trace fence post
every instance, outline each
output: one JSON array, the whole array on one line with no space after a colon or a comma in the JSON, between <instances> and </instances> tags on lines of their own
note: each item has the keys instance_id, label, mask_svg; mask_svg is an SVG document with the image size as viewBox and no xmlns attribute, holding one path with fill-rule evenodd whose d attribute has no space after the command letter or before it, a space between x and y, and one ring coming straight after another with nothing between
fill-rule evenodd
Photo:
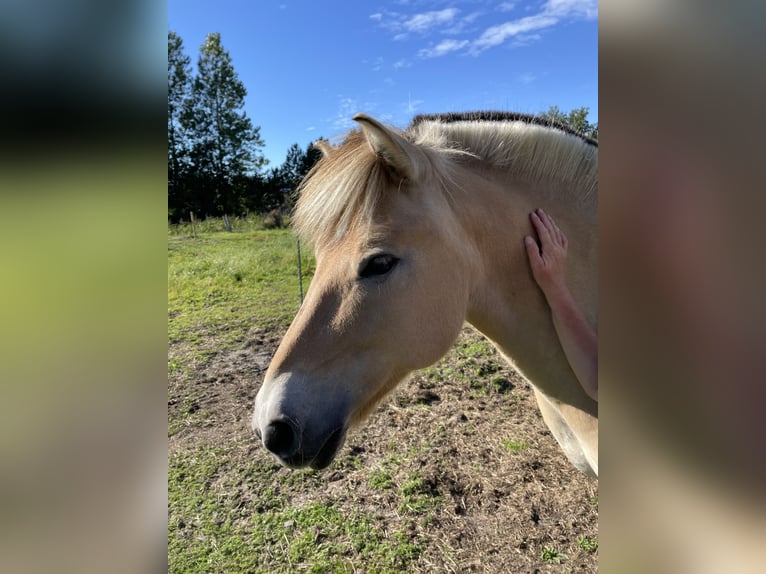
<instances>
[{"instance_id":1,"label":"fence post","mask_svg":"<svg viewBox=\"0 0 766 574\"><path fill-rule=\"evenodd\" d=\"M192 237L196 239L196 230L194 212L190 210L190 217L192 232Z\"/></svg>"}]
</instances>

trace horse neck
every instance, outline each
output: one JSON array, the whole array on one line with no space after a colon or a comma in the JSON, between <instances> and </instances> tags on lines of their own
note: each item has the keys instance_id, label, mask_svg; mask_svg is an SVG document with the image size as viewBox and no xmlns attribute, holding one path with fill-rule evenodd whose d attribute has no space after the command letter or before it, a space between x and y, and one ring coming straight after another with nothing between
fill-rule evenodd
<instances>
[{"instance_id":1,"label":"horse neck","mask_svg":"<svg viewBox=\"0 0 766 574\"><path fill-rule=\"evenodd\" d=\"M534 234L529 218L530 211L539 207L552 214L568 236L569 242L567 282L575 300L595 328L597 312L595 265L595 206L582 205L571 190L540 189L546 184L526 184L494 170L463 173L456 212L466 233L474 243L479 257L466 319L494 342L504 355L538 388L550 396L569 402L587 401L568 364L558 341L546 300L532 276L523 240L524 236Z\"/></svg>"}]
</instances>

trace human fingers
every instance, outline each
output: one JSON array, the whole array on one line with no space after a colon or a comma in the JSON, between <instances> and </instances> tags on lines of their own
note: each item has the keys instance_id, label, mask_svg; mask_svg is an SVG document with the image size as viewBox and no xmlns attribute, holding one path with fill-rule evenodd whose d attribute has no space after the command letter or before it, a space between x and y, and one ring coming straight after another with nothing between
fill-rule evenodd
<instances>
[{"instance_id":1,"label":"human fingers","mask_svg":"<svg viewBox=\"0 0 766 574\"><path fill-rule=\"evenodd\" d=\"M554 218L541 209L538 209L540 219L544 224L548 230L553 240L562 247L566 248L567 244L567 240L566 237L556 223Z\"/></svg>"},{"instance_id":2,"label":"human fingers","mask_svg":"<svg viewBox=\"0 0 766 574\"><path fill-rule=\"evenodd\" d=\"M538 244L532 236L525 236L525 245L528 256L533 269L537 266L542 265L542 258L540 253L540 249Z\"/></svg>"},{"instance_id":3,"label":"human fingers","mask_svg":"<svg viewBox=\"0 0 766 574\"><path fill-rule=\"evenodd\" d=\"M544 252L546 244L547 245L553 244L553 238L551 235L550 231L539 213L540 210L535 210L530 215L531 222L536 230Z\"/></svg>"}]
</instances>

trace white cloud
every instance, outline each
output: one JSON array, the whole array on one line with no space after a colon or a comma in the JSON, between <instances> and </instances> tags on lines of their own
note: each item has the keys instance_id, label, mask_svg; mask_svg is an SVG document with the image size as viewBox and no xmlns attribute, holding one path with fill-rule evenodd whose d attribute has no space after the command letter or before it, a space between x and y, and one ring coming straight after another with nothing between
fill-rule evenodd
<instances>
[{"instance_id":1,"label":"white cloud","mask_svg":"<svg viewBox=\"0 0 766 574\"><path fill-rule=\"evenodd\" d=\"M474 24L482 14L478 11L459 18L460 10L454 7L408 15L398 12L385 11L369 15L371 20L377 22L378 26L389 31L395 41L406 40L412 33L424 36L436 32L459 37L445 40L421 49L417 52L417 57L423 59L440 57L457 52L461 52L477 55L486 50L506 43L511 47L526 46L541 39L541 32L566 21L589 20L597 18L598 13L597 0L547 0L540 6L527 6L538 12L487 28L474 39L458 38L466 35L470 24ZM502 12L509 12L516 9L517 1L504 1L497 4L495 10ZM408 60L403 59L393 63L393 68L397 70L412 65ZM376 64L375 71L381 69Z\"/></svg>"},{"instance_id":2,"label":"white cloud","mask_svg":"<svg viewBox=\"0 0 766 574\"><path fill-rule=\"evenodd\" d=\"M316 126L310 126L306 128L305 131L312 131L316 130Z\"/></svg>"},{"instance_id":3,"label":"white cloud","mask_svg":"<svg viewBox=\"0 0 766 574\"><path fill-rule=\"evenodd\" d=\"M441 42L432 48L422 49L417 53L420 58L430 58L439 57L464 48L471 43L467 40L459 40L449 39Z\"/></svg>"},{"instance_id":4,"label":"white cloud","mask_svg":"<svg viewBox=\"0 0 766 574\"><path fill-rule=\"evenodd\" d=\"M403 23L403 27L410 32L424 32L433 27L443 24L450 23L459 11L454 8L448 8L443 10L423 13L412 16Z\"/></svg>"},{"instance_id":5,"label":"white cloud","mask_svg":"<svg viewBox=\"0 0 766 574\"><path fill-rule=\"evenodd\" d=\"M528 85L532 83L537 79L536 75L530 72L526 72L518 76L517 79L520 83L524 85Z\"/></svg>"},{"instance_id":6,"label":"white cloud","mask_svg":"<svg viewBox=\"0 0 766 574\"><path fill-rule=\"evenodd\" d=\"M524 33L547 28L554 25L558 22L557 18L542 13L535 15L526 17L488 28L473 44L472 51L479 52L485 49L499 45L503 43L509 38Z\"/></svg>"},{"instance_id":7,"label":"white cloud","mask_svg":"<svg viewBox=\"0 0 766 574\"><path fill-rule=\"evenodd\" d=\"M597 0L547 0L539 13L514 20L488 28L471 46L471 53L475 55L487 49L504 43L511 38L515 39L513 46L527 45L530 41L540 39L539 34L526 34L552 27L564 20L593 19L597 17Z\"/></svg>"},{"instance_id":8,"label":"white cloud","mask_svg":"<svg viewBox=\"0 0 766 574\"><path fill-rule=\"evenodd\" d=\"M528 46L533 43L541 40L542 36L541 34L520 34L515 36L510 46L513 47L523 47Z\"/></svg>"},{"instance_id":9,"label":"white cloud","mask_svg":"<svg viewBox=\"0 0 766 574\"><path fill-rule=\"evenodd\" d=\"M353 116L360 111L360 107L358 101L353 98L343 96L339 96L338 106L338 110L335 117L332 121L333 128L340 130L347 130L354 127L355 123L352 119Z\"/></svg>"},{"instance_id":10,"label":"white cloud","mask_svg":"<svg viewBox=\"0 0 766 574\"><path fill-rule=\"evenodd\" d=\"M391 32L394 40L402 40L407 38L409 34L416 33L424 36L439 27L448 25L454 22L459 10L455 8L446 8L441 10L410 14L386 11L372 14L368 17L379 25L378 26Z\"/></svg>"},{"instance_id":11,"label":"white cloud","mask_svg":"<svg viewBox=\"0 0 766 574\"><path fill-rule=\"evenodd\" d=\"M338 106L336 115L328 120L334 130L350 130L358 125L352 120L353 116L360 112L371 114L374 113L379 106L379 102L371 101L361 101L356 98L349 97L342 95L338 95Z\"/></svg>"},{"instance_id":12,"label":"white cloud","mask_svg":"<svg viewBox=\"0 0 766 574\"><path fill-rule=\"evenodd\" d=\"M472 23L483 14L480 12L475 12L460 18L448 27L441 30L441 33L445 34L456 35L465 33Z\"/></svg>"},{"instance_id":13,"label":"white cloud","mask_svg":"<svg viewBox=\"0 0 766 574\"><path fill-rule=\"evenodd\" d=\"M569 17L576 16L588 19L596 18L598 13L597 4L597 0L548 0L543 7L543 11L549 14L556 15L563 17Z\"/></svg>"}]
</instances>

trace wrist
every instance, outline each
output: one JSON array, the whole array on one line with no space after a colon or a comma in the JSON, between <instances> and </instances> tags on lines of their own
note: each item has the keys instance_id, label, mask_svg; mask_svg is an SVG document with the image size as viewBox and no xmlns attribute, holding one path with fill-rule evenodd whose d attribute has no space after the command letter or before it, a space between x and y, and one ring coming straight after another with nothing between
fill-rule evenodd
<instances>
[{"instance_id":1,"label":"wrist","mask_svg":"<svg viewBox=\"0 0 766 574\"><path fill-rule=\"evenodd\" d=\"M573 303L571 294L565 285L556 283L548 286L543 290L549 305L554 311L570 307Z\"/></svg>"}]
</instances>

